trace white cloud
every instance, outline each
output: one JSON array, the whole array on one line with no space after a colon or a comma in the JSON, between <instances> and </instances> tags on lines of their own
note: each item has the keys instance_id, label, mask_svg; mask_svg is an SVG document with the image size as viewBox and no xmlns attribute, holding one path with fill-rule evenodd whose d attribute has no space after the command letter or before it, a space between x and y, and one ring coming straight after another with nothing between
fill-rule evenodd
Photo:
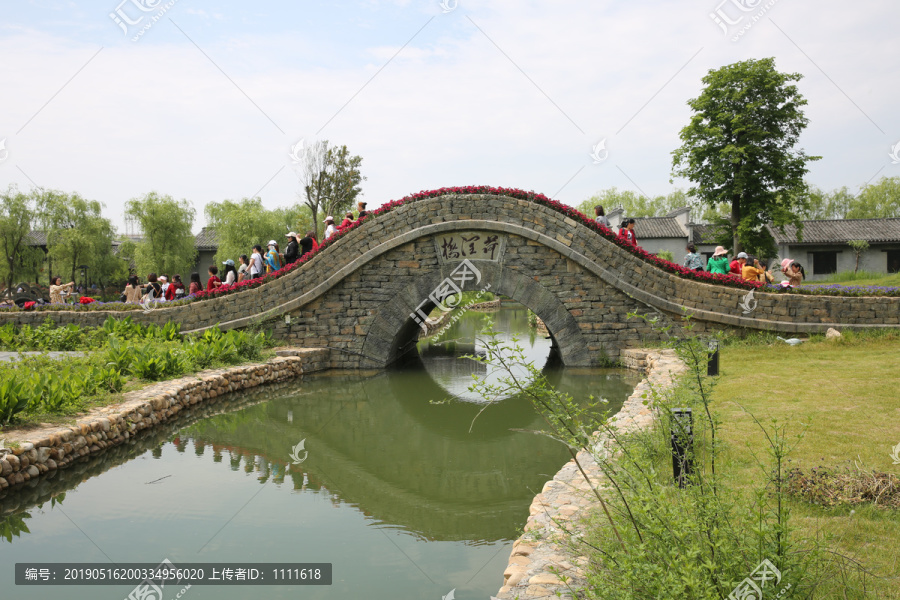
<instances>
[{"instance_id":1,"label":"white cloud","mask_svg":"<svg viewBox=\"0 0 900 600\"><path fill-rule=\"evenodd\" d=\"M456 10L443 16L434 6L418 7L402 25L384 20L384 11L399 9L370 2L351 27L322 42L310 28L290 32L234 29L243 17L225 12L229 28L206 24L195 40L232 81L168 23L160 23L140 43L108 46L19 133L15 133L102 45L12 24L0 32L0 77L7 92L0 100L0 138L8 137L9 159L0 165L0 184L30 185L19 169L43 186L74 190L107 203L109 215L120 224L123 201L153 189L192 200L200 213L205 202L251 195L282 169L260 194L268 206L291 204L298 188L287 153L297 139L318 137L345 144L364 159L365 195L371 206L424 188L479 183L520 187L553 194L572 178L559 197L571 204L611 185L655 194L669 191L670 155L690 114L685 102L699 93L706 70L739 60L775 55L780 70L802 72L810 126L802 141L808 152L826 157L814 165L810 180L824 187L857 186L886 164L882 175L900 175L884 151L900 137L900 119L895 110L898 62L888 15L900 12L869 0L849 11L835 1L820 2L813 8L782 0L736 44L725 40L708 16L715 4L684 5L569 1L553 4L503 1L487 3L462 1ZM590 147L606 136L611 157L601 165L592 165ZM360 30L376 43L353 44L346 41ZM433 20L385 67L385 63L433 15ZM202 17L209 14L194 8L184 11Z\"/></svg>"}]
</instances>

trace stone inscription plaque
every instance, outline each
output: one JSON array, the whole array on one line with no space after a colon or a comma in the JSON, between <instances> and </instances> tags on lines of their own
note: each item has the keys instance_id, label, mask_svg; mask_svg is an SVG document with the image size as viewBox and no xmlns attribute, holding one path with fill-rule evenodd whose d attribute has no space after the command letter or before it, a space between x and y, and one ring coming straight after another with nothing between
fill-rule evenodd
<instances>
[{"instance_id":1,"label":"stone inscription plaque","mask_svg":"<svg viewBox=\"0 0 900 600\"><path fill-rule=\"evenodd\" d=\"M466 260L487 260L497 262L501 260L505 247L506 235L483 231L474 231L470 232L452 232L435 236L435 243L438 256L442 263L455 262Z\"/></svg>"}]
</instances>

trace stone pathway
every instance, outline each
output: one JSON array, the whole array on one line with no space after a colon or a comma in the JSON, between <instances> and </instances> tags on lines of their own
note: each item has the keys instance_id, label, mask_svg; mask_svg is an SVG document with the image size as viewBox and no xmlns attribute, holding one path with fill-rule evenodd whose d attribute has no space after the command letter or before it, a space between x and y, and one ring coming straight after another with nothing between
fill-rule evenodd
<instances>
[{"instance_id":1,"label":"stone pathway","mask_svg":"<svg viewBox=\"0 0 900 600\"><path fill-rule=\"evenodd\" d=\"M43 352L29 351L27 352L0 352L0 362L12 362L24 357L44 355L43 354L55 359L76 356L82 356L86 354L85 352L77 351L57 351Z\"/></svg>"},{"instance_id":2,"label":"stone pathway","mask_svg":"<svg viewBox=\"0 0 900 600\"><path fill-rule=\"evenodd\" d=\"M573 599L571 588L577 590L585 586L584 568L588 563L588 557L574 555L567 543L568 537L561 529L577 529L587 513L599 509L599 504L574 461L570 460L542 489L530 505L530 515L524 528L525 533L514 543L508 566L504 572L504 583L497 596L503 600L529 600ZM625 350L622 354L622 362L632 369L645 370L647 376L637 386L616 417L616 428L623 433L650 426L654 418L650 408L644 405L645 395L649 396L652 387L658 389L670 386L685 367L672 350ZM578 454L578 459L593 482L602 490L603 478L599 468L590 455L583 451ZM560 580L560 575L567 578L568 586Z\"/></svg>"}]
</instances>

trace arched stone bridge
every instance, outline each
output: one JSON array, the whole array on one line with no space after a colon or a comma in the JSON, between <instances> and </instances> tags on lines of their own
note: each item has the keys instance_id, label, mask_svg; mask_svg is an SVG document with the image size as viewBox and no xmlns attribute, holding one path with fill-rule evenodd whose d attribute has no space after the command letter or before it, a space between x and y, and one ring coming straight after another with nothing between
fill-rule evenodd
<instances>
[{"instance_id":1,"label":"arched stone bridge","mask_svg":"<svg viewBox=\"0 0 900 600\"><path fill-rule=\"evenodd\" d=\"M586 366L617 358L621 349L657 339L657 334L643 320L626 317L630 312L659 314L680 319L683 307L692 313L699 329L744 328L792 333L824 332L827 328L900 327L900 298L855 298L755 292L754 310L744 315L745 290L684 279L646 263L589 228L543 204L501 195L448 195L410 202L370 219L293 272L258 288L181 306L158 309L146 314L140 311L0 313L0 321L39 322L49 314L59 323L99 324L109 315L130 315L138 322L180 322L184 331L198 331L217 324L224 329L245 327L267 321L274 323L275 336L303 346L331 348L332 367L378 368L392 363L413 346L420 331L415 315L426 314L456 286L465 291L484 289L513 298L534 311L549 328L564 364Z\"/></svg>"}]
</instances>

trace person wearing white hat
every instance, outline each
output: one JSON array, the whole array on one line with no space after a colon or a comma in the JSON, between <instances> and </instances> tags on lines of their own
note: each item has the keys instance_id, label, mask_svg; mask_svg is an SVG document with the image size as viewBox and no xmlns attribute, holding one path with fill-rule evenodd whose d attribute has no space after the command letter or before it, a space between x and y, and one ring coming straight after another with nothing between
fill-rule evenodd
<instances>
[{"instance_id":1,"label":"person wearing white hat","mask_svg":"<svg viewBox=\"0 0 900 600\"><path fill-rule=\"evenodd\" d=\"M728 274L730 269L730 264L727 255L727 250L722 246L717 246L712 257L707 262L707 268L710 273L724 274Z\"/></svg>"},{"instance_id":2,"label":"person wearing white hat","mask_svg":"<svg viewBox=\"0 0 900 600\"><path fill-rule=\"evenodd\" d=\"M328 215L324 222L326 226L324 237L326 241L336 232L336 229L333 216Z\"/></svg>"},{"instance_id":3,"label":"person wearing white hat","mask_svg":"<svg viewBox=\"0 0 900 600\"><path fill-rule=\"evenodd\" d=\"M737 275L743 278L743 267L747 264L748 254L745 252L739 252L736 257L730 264L730 273Z\"/></svg>"},{"instance_id":4,"label":"person wearing white hat","mask_svg":"<svg viewBox=\"0 0 900 600\"><path fill-rule=\"evenodd\" d=\"M169 287L168 278L166 275L161 275L157 278L161 288L161 295L158 299L158 301L163 302L166 300L166 295Z\"/></svg>"},{"instance_id":5,"label":"person wearing white hat","mask_svg":"<svg viewBox=\"0 0 900 600\"><path fill-rule=\"evenodd\" d=\"M289 240L289 242L284 253L284 260L285 266L294 262L299 258L299 246L296 232L292 231L285 235Z\"/></svg>"}]
</instances>

